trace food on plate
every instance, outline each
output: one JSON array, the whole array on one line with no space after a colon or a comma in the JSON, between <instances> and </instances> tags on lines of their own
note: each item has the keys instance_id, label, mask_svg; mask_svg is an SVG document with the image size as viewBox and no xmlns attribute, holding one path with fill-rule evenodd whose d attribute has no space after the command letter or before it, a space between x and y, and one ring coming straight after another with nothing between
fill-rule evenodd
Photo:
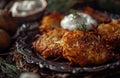
<instances>
[{"instance_id":1,"label":"food on plate","mask_svg":"<svg viewBox=\"0 0 120 78\"><path fill-rule=\"evenodd\" d=\"M36 50L38 52L45 58L54 57L58 57L62 56L62 52L61 39L64 33L68 31L64 29L59 28L61 29L55 29L50 31L46 33L45 33L38 38L38 40L36 40L33 44L33 46Z\"/></svg>"},{"instance_id":2,"label":"food on plate","mask_svg":"<svg viewBox=\"0 0 120 78\"><path fill-rule=\"evenodd\" d=\"M79 64L81 66L85 66L93 64L94 65L98 64L102 64L106 62L110 57L109 56L109 51L107 46L103 43L102 42L99 37L94 34L95 33L84 31L75 30L64 34L62 38L63 55L63 57L68 59L71 63L72 62Z\"/></svg>"},{"instance_id":3,"label":"food on plate","mask_svg":"<svg viewBox=\"0 0 120 78\"><path fill-rule=\"evenodd\" d=\"M101 36L106 42L108 44L114 47L115 48L120 48L120 20L115 20L107 24L101 24L99 25L97 31L98 29L98 32Z\"/></svg>"},{"instance_id":4,"label":"food on plate","mask_svg":"<svg viewBox=\"0 0 120 78\"><path fill-rule=\"evenodd\" d=\"M109 14L102 13L104 12L97 11L90 7L86 7L82 12L88 14L98 21L98 23L106 23L111 21L111 18L107 15Z\"/></svg>"},{"instance_id":5,"label":"food on plate","mask_svg":"<svg viewBox=\"0 0 120 78\"><path fill-rule=\"evenodd\" d=\"M7 33L7 32L1 29L0 30L0 51L5 50L7 47L8 49L8 47L10 43L10 37Z\"/></svg>"},{"instance_id":6,"label":"food on plate","mask_svg":"<svg viewBox=\"0 0 120 78\"><path fill-rule=\"evenodd\" d=\"M60 28L60 21L63 19L64 15L59 13L60 12L52 12L52 13L48 15L43 17L41 24L39 27L40 31L42 32L46 32L50 30L57 29L55 28Z\"/></svg>"},{"instance_id":7,"label":"food on plate","mask_svg":"<svg viewBox=\"0 0 120 78\"><path fill-rule=\"evenodd\" d=\"M90 15L83 13L79 12L75 12L73 9L73 13L70 14L66 16L62 19L61 24L62 28L70 30L74 30L78 28L76 27L80 24L84 24L83 23L86 25L86 29L89 30L90 30L97 26L97 21L93 19Z\"/></svg>"},{"instance_id":8,"label":"food on plate","mask_svg":"<svg viewBox=\"0 0 120 78\"><path fill-rule=\"evenodd\" d=\"M87 7L86 9L81 12L79 11L72 10L72 13L65 16L66 15L61 14L58 12L53 12L48 15L43 17L41 24L39 27L40 33L42 33L42 34L33 44L33 48L38 52L45 58L47 59L50 58L54 59L60 57L66 59L73 64L76 64L82 66L98 65L106 63L109 60L117 54L113 53L113 47L120 47L120 24L120 20L111 20L109 16L101 12L97 11L94 10L94 9ZM118 45L115 44L119 43Z\"/></svg>"}]
</instances>

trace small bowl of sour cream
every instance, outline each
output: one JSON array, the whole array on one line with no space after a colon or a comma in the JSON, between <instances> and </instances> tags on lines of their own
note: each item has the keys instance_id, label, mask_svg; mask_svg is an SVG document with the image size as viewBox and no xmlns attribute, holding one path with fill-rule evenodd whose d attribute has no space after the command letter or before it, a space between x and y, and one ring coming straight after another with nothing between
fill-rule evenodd
<instances>
[{"instance_id":1,"label":"small bowl of sour cream","mask_svg":"<svg viewBox=\"0 0 120 78\"><path fill-rule=\"evenodd\" d=\"M45 0L25 0L19 1L20 0L12 2L9 4L8 5L6 8L7 10L10 14L13 19L23 21L32 21L37 19L41 17L39 16L41 16L43 11L46 9L47 5L47 1Z\"/></svg>"}]
</instances>

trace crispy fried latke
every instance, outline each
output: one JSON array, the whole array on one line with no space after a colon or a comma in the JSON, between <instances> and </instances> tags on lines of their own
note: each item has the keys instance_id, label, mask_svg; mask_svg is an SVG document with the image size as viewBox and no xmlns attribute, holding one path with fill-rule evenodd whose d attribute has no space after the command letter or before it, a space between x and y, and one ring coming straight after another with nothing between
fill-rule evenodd
<instances>
[{"instance_id":1,"label":"crispy fried latke","mask_svg":"<svg viewBox=\"0 0 120 78\"><path fill-rule=\"evenodd\" d=\"M42 32L46 32L50 30L57 29L55 28L60 28L60 21L63 19L64 15L59 13L60 12L52 12L52 13L48 15L43 17L41 24L39 27L40 31Z\"/></svg>"},{"instance_id":2,"label":"crispy fried latke","mask_svg":"<svg viewBox=\"0 0 120 78\"><path fill-rule=\"evenodd\" d=\"M64 34L62 38L63 55L63 57L68 59L71 63L72 62L79 64L81 66L85 66L93 64L95 64L93 65L105 63L109 58L109 55L108 50L106 46L106 45L103 44L99 37L98 37L93 33L85 31L74 30L74 31L69 32Z\"/></svg>"},{"instance_id":3,"label":"crispy fried latke","mask_svg":"<svg viewBox=\"0 0 120 78\"><path fill-rule=\"evenodd\" d=\"M82 12L88 14L93 17L93 18L97 20L98 23L106 23L111 21L111 18L106 14L102 12L94 10L94 9L90 7L86 7Z\"/></svg>"},{"instance_id":4,"label":"crispy fried latke","mask_svg":"<svg viewBox=\"0 0 120 78\"><path fill-rule=\"evenodd\" d=\"M115 48L120 48L120 20L116 20L116 21L111 22L107 24L102 24L98 26L98 32L101 36L106 42L108 44L114 47Z\"/></svg>"},{"instance_id":5,"label":"crispy fried latke","mask_svg":"<svg viewBox=\"0 0 120 78\"><path fill-rule=\"evenodd\" d=\"M61 39L64 33L68 31L60 28L57 29L55 29L43 34L44 35L40 36L38 40L34 42L33 46L36 50L38 52L45 58L62 56L62 51L63 53L61 45Z\"/></svg>"}]
</instances>

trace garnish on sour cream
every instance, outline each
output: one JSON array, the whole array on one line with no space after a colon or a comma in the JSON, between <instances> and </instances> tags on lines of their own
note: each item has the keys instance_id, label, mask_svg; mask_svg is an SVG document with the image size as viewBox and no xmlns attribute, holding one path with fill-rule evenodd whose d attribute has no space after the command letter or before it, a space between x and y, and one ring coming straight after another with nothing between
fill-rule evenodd
<instances>
[{"instance_id":1,"label":"garnish on sour cream","mask_svg":"<svg viewBox=\"0 0 120 78\"><path fill-rule=\"evenodd\" d=\"M72 30L77 29L77 25L80 24L85 24L86 26L86 28L84 29L89 30L93 29L94 25L96 28L97 24L96 20L93 19L90 15L83 13L77 12L76 14L78 15L72 14L70 14L66 16L61 20L61 24L62 28L67 29L71 31Z\"/></svg>"}]
</instances>

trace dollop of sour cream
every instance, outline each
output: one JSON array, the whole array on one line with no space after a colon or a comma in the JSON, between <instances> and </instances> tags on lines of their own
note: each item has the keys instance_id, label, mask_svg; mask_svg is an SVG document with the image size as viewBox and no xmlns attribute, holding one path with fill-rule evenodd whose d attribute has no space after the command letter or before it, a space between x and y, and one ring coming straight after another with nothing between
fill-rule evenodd
<instances>
[{"instance_id":1,"label":"dollop of sour cream","mask_svg":"<svg viewBox=\"0 0 120 78\"><path fill-rule=\"evenodd\" d=\"M61 24L62 28L67 29L71 31L72 30L77 29L77 24L83 24L83 22L86 26L86 29L89 30L90 30L94 27L92 26L97 26L97 24L96 20L93 19L90 15L83 13L76 13L79 15L77 17L72 14L70 14L66 16L61 20Z\"/></svg>"},{"instance_id":2,"label":"dollop of sour cream","mask_svg":"<svg viewBox=\"0 0 120 78\"><path fill-rule=\"evenodd\" d=\"M22 17L34 14L35 13L43 10L45 6L46 8L47 4L47 2L46 4L44 0L24 0L22 1L16 1L12 6L10 9L10 13L11 12L13 17ZM43 2L44 4L45 5L42 4ZM43 8L42 9L42 7L43 7Z\"/></svg>"}]
</instances>

